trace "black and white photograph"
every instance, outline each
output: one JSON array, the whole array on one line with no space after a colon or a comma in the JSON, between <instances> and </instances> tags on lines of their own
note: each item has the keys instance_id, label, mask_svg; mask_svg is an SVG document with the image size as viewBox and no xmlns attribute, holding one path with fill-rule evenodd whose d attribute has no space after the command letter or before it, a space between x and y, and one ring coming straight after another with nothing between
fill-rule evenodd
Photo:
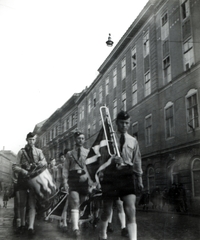
<instances>
[{"instance_id":1,"label":"black and white photograph","mask_svg":"<svg viewBox=\"0 0 200 240\"><path fill-rule=\"evenodd\" d=\"M200 0L64 0L0 0L0 192L0 240L67 240L196 240L200 239Z\"/></svg>"}]
</instances>

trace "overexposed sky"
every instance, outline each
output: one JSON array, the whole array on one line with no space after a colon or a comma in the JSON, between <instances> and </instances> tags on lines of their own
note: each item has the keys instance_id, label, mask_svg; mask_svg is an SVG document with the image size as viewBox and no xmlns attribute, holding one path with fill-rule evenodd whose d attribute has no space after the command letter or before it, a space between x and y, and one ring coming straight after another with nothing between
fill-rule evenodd
<instances>
[{"instance_id":1,"label":"overexposed sky","mask_svg":"<svg viewBox=\"0 0 200 240\"><path fill-rule=\"evenodd\" d=\"M85 87L90 85L98 74L97 70L112 50L113 49L106 46L106 42L110 33L115 46L120 39L138 15L148 1L144 0L137 1L133 0L22 0L0 0L0 110L1 114L0 121L0 149L10 150L16 153L26 144L25 138L27 133L33 130L36 124L48 118L56 109L60 107L75 93L81 92Z\"/></svg>"}]
</instances>

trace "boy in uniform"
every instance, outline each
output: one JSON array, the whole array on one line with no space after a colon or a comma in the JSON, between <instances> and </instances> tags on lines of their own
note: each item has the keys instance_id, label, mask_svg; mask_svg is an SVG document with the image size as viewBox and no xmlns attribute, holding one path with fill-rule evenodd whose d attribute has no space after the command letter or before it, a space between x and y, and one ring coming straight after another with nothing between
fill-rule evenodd
<instances>
[{"instance_id":1,"label":"boy in uniform","mask_svg":"<svg viewBox=\"0 0 200 240\"><path fill-rule=\"evenodd\" d=\"M47 166L47 163L42 151L42 150L35 147L36 137L35 133L29 132L26 137L27 145L19 151L17 157L16 164L13 164L13 171L18 175L17 184L17 189L19 193L18 196L20 219L20 224L19 228L20 232L24 232L25 228L26 220L26 206L27 200L28 198L29 214L29 221L28 232L30 236L35 234L34 233L34 226L36 211L36 203L34 191L30 189L27 183L28 179L27 176L28 174L33 168Z\"/></svg>"},{"instance_id":2,"label":"boy in uniform","mask_svg":"<svg viewBox=\"0 0 200 240\"><path fill-rule=\"evenodd\" d=\"M77 237L80 235L80 232L78 224L79 220L79 208L80 204L84 201L88 193L88 176L86 172L85 161L87 157L89 150L83 147L83 146L85 142L85 138L84 134L80 132L76 132L74 135L75 143L75 147L72 151L68 151L66 155L66 158L64 163L63 172L63 179L64 183L63 183L65 190L69 190L69 203L71 211L71 216L72 228L74 236Z\"/></svg>"},{"instance_id":3,"label":"boy in uniform","mask_svg":"<svg viewBox=\"0 0 200 240\"><path fill-rule=\"evenodd\" d=\"M123 203L124 210L126 217L126 224L130 240L137 240L136 211L135 207L136 199L136 186L134 186L134 180L136 177L138 190L142 190L143 186L142 181L142 177L141 156L138 143L136 139L128 134L127 132L130 126L130 117L128 113L124 111L118 113L116 121L117 128L116 137L117 144L121 155L121 157L116 156L111 158L111 163L108 167L103 170L103 180L100 182L102 191L103 203L103 211L101 217L101 223L99 239L101 240L107 239L107 228L109 217L111 213L114 200L120 198Z\"/></svg>"}]
</instances>

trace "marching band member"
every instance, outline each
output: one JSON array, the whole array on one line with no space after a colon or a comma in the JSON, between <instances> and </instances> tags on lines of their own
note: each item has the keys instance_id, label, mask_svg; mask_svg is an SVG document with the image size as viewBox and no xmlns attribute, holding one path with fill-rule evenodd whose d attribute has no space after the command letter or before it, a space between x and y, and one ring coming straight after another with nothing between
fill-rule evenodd
<instances>
[{"instance_id":1,"label":"marching band member","mask_svg":"<svg viewBox=\"0 0 200 240\"><path fill-rule=\"evenodd\" d=\"M29 189L27 182L27 176L32 167L33 166L37 166L42 167L47 165L47 163L42 151L42 150L35 147L36 137L34 133L30 132L29 132L26 137L27 145L19 151L17 157L16 164L13 165L13 171L18 174L18 181L17 186L18 184L19 198L19 202L20 214L21 222L20 231L23 232L25 231L26 217L27 194L29 194L28 200L29 212L29 217L28 234L31 236L35 234L34 228L34 224L36 211L36 206L35 195L33 191L34 190Z\"/></svg>"},{"instance_id":2,"label":"marching band member","mask_svg":"<svg viewBox=\"0 0 200 240\"><path fill-rule=\"evenodd\" d=\"M134 186L134 177L136 177L137 181L138 188L141 190L143 187L142 181L142 177L141 156L138 143L136 139L127 133L130 125L130 117L128 113L124 111L118 113L116 121L117 129L116 140L122 157L115 156L111 158L111 163L108 167L103 170L103 178L101 184L102 193L103 201L103 209L101 217L101 222L99 240L107 239L107 228L109 217L111 213L113 204L113 200L120 198L123 202L124 211L126 216L127 221L126 224L130 240L137 240L136 211L135 207L136 199L136 186Z\"/></svg>"},{"instance_id":3,"label":"marching band member","mask_svg":"<svg viewBox=\"0 0 200 240\"><path fill-rule=\"evenodd\" d=\"M61 152L59 155L59 160L57 166L57 175L56 180L57 188L61 190L62 190L63 186L63 170L65 159L65 154ZM61 227L63 231L66 232L68 231L67 222L67 218L68 202L68 198L67 196L65 203L62 213L60 223L60 229Z\"/></svg>"},{"instance_id":4,"label":"marching band member","mask_svg":"<svg viewBox=\"0 0 200 240\"><path fill-rule=\"evenodd\" d=\"M79 220L79 208L80 204L84 201L88 193L88 176L85 170L85 161L88 154L89 150L83 147L83 146L85 142L85 138L84 134L80 132L76 132L74 135L75 143L75 148L71 151L67 152L63 170L64 186L65 190L69 190L69 201L71 212L71 219L73 234L77 238L80 234L80 232L78 224Z\"/></svg>"}]
</instances>

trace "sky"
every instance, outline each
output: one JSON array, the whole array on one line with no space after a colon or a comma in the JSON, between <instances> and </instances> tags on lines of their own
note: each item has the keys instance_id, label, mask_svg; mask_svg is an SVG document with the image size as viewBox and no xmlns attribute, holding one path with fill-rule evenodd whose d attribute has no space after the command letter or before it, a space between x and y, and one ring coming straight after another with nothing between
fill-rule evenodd
<instances>
[{"instance_id":1,"label":"sky","mask_svg":"<svg viewBox=\"0 0 200 240\"><path fill-rule=\"evenodd\" d=\"M138 1L132 0L53 0L0 0L0 110L1 114L0 121L0 150L10 150L16 154L26 143L25 139L28 132L32 132L36 124L48 118L70 98L75 93L79 93L93 82L98 74L98 69L149 0L142 0ZM106 43L109 32L114 42L113 47L107 47Z\"/></svg>"}]
</instances>

